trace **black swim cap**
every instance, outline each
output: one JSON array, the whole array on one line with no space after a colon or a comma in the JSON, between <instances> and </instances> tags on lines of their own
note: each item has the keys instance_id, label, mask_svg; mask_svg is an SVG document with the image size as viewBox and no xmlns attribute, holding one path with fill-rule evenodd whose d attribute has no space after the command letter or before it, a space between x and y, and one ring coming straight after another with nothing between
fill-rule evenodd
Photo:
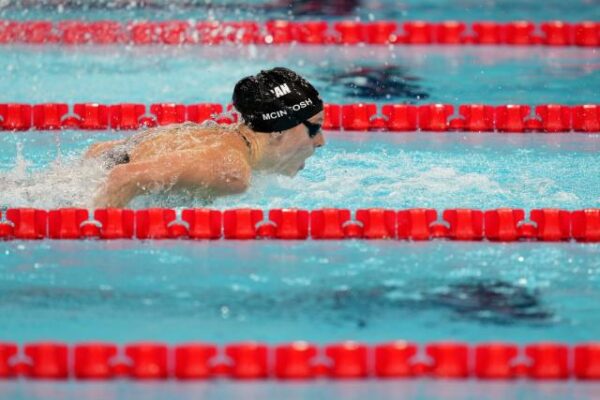
<instances>
[{"instance_id":1,"label":"black swim cap","mask_svg":"<svg viewBox=\"0 0 600 400\"><path fill-rule=\"evenodd\" d=\"M236 84L232 98L234 107L241 115L245 123L252 129L259 132L275 132L287 130L303 122L323 110L323 103L316 89L306 80L291 70L281 67L277 67L270 70L262 71L258 75L245 77Z\"/></svg>"}]
</instances>

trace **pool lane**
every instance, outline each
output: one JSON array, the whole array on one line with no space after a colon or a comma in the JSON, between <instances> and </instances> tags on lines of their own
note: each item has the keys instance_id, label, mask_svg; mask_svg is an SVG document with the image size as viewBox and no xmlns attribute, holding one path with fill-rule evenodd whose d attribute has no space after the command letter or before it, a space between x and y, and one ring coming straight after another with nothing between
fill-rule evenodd
<instances>
[{"instance_id":1,"label":"pool lane","mask_svg":"<svg viewBox=\"0 0 600 400\"><path fill-rule=\"evenodd\" d=\"M0 242L0 313L3 317L0 339L21 342L52 339L69 342L99 340L121 343L140 340L172 342L199 341L226 343L243 340L255 340L270 343L305 340L321 343L351 339L373 343L397 339L424 342L449 339L475 342L499 340L520 343L551 341L574 343L597 340L600 335L600 317L595 311L600 300L600 245L571 243L521 243L501 244L437 241L425 243L394 241L56 241Z\"/></svg>"},{"instance_id":2,"label":"pool lane","mask_svg":"<svg viewBox=\"0 0 600 400\"><path fill-rule=\"evenodd\" d=\"M293 46L272 47L250 46L183 47L157 46L144 47L112 46L61 47L51 46L0 46L0 70L5 78L0 81L0 102L44 103L49 102L91 102L110 103L137 102L143 103L170 102L192 103L205 102L230 103L233 86L240 78L271 67L284 66L294 69L314 83L325 101L331 103L373 102L382 103L405 102L419 104L434 102L446 103L527 104L555 103L562 104L596 104L600 99L596 90L600 85L599 55L595 48L571 48L500 46L324 46Z\"/></svg>"},{"instance_id":3,"label":"pool lane","mask_svg":"<svg viewBox=\"0 0 600 400\"><path fill-rule=\"evenodd\" d=\"M169 191L165 194L141 196L132 202L131 208L156 207L192 207L209 206L221 209L241 207L273 208L294 207L311 209L323 207L343 207L347 208L382 207L393 208L430 207L440 209L462 207L484 209L509 207L529 209L543 207L574 209L600 206L600 135L575 133L563 134L391 133L325 132L326 145L307 160L305 168L295 178L255 173L250 189L244 194L219 198L210 203L194 192ZM70 206L91 207L95 190L107 171L80 165L81 154L89 144L99 140L108 140L127 136L133 133L99 133L66 131L7 134L0 136L0 180L4 188L0 193L0 207L28 206L42 208L57 208Z\"/></svg>"}]
</instances>

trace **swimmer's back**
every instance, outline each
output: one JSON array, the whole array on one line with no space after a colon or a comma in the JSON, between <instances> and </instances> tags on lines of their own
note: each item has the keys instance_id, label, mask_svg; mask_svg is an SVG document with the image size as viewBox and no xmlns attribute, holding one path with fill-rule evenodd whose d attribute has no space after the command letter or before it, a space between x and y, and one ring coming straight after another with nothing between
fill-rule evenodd
<instances>
[{"instance_id":1,"label":"swimmer's back","mask_svg":"<svg viewBox=\"0 0 600 400\"><path fill-rule=\"evenodd\" d=\"M229 145L231 140L237 142L227 130L219 126L206 126L190 123L173 125L164 128L155 128L146 132L142 133L143 136L128 152L130 162L138 162L175 152L189 150L197 150L208 149L215 146L224 145Z\"/></svg>"},{"instance_id":2,"label":"swimmer's back","mask_svg":"<svg viewBox=\"0 0 600 400\"><path fill-rule=\"evenodd\" d=\"M180 124L154 128L138 133L125 140L117 141L102 153L111 166L120 164L141 162L165 155L187 150L202 151L207 151L218 147L239 148L240 144L239 139L232 129L217 125L209 125L190 123Z\"/></svg>"}]
</instances>

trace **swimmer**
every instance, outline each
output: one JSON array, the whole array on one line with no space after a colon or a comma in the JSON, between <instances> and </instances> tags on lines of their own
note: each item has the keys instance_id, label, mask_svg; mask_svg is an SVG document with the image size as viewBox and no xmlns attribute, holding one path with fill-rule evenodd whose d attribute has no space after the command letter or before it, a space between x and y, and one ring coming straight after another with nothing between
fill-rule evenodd
<instances>
[{"instance_id":1,"label":"swimmer","mask_svg":"<svg viewBox=\"0 0 600 400\"><path fill-rule=\"evenodd\" d=\"M305 160L325 143L321 129L323 121L323 103L317 91L308 81L289 69L278 67L242 79L235 86L232 99L234 107L241 116L240 124L220 125L212 121L204 124L186 123L150 129L136 134L127 139L93 144L86 152L85 158L100 161L109 171L106 180L98 189L94 202L95 207L124 207L135 197L141 194L163 192L173 189L199 190L208 197L222 196L241 193L249 188L252 171L259 171L294 176L304 167Z\"/></svg>"}]
</instances>

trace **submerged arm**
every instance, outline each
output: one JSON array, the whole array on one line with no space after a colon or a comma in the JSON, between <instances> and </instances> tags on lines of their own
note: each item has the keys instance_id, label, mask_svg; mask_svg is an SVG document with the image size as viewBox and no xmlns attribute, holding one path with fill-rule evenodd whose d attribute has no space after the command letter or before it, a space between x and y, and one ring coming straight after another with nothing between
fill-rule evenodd
<instances>
[{"instance_id":1,"label":"submerged arm","mask_svg":"<svg viewBox=\"0 0 600 400\"><path fill-rule=\"evenodd\" d=\"M104 185L100 189L94 201L94 207L124 207L135 197L144 193L163 190L170 187L204 187L216 195L223 195L241 193L247 189L251 173L251 169L243 155L239 151L227 150L225 154L214 152L210 154L193 150L186 150L140 162L118 165L111 170Z\"/></svg>"}]
</instances>

